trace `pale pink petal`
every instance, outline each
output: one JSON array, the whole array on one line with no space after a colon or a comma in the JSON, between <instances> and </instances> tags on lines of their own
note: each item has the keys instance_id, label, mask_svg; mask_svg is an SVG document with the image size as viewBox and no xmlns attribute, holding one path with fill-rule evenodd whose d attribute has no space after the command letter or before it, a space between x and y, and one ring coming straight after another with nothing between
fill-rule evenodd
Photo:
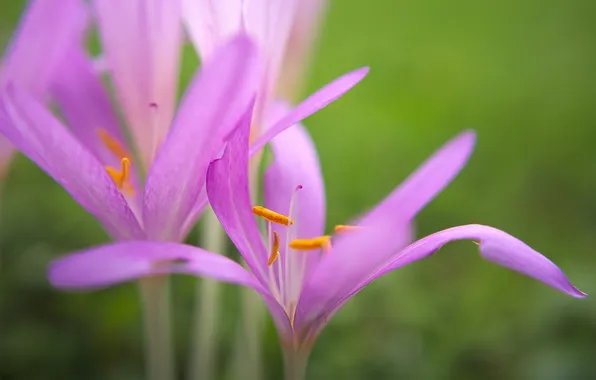
<instances>
[{"instance_id":1,"label":"pale pink petal","mask_svg":"<svg viewBox=\"0 0 596 380\"><path fill-rule=\"evenodd\" d=\"M243 0L182 0L182 17L188 31L189 36L200 56L202 61L208 60L214 52L216 48L224 44L230 38L234 35L242 31L242 6Z\"/></svg>"},{"instance_id":2,"label":"pale pink petal","mask_svg":"<svg viewBox=\"0 0 596 380\"><path fill-rule=\"evenodd\" d=\"M133 136L143 163L147 168L170 126L175 109L178 81L179 62L181 45L181 25L179 0L92 0L97 18L104 56L111 76L116 88L116 96L123 108L124 115ZM149 104L157 104L157 113L150 108Z\"/></svg>"}]
</instances>

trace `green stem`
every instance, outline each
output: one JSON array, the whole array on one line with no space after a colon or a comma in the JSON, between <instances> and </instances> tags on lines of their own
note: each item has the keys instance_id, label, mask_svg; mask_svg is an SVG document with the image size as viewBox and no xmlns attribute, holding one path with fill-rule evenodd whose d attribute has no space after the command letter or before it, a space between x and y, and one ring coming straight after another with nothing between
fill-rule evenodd
<instances>
[{"instance_id":1,"label":"green stem","mask_svg":"<svg viewBox=\"0 0 596 380\"><path fill-rule=\"evenodd\" d=\"M306 371L308 363L308 358L311 351L305 351L300 349L288 348L284 348L283 355L284 353L284 366L285 380L304 380L306 375Z\"/></svg>"},{"instance_id":2,"label":"green stem","mask_svg":"<svg viewBox=\"0 0 596 380\"><path fill-rule=\"evenodd\" d=\"M152 380L170 380L174 379L174 364L171 331L169 294L169 278L166 276L153 276L139 280L144 312L146 344L146 360L147 379Z\"/></svg>"},{"instance_id":3,"label":"green stem","mask_svg":"<svg viewBox=\"0 0 596 380\"><path fill-rule=\"evenodd\" d=\"M242 315L235 343L235 363L234 367L235 371L233 378L240 378L250 380L262 380L261 346L262 326L264 310L263 302L259 295L252 289L246 288L241 288L241 295Z\"/></svg>"},{"instance_id":4,"label":"green stem","mask_svg":"<svg viewBox=\"0 0 596 380\"><path fill-rule=\"evenodd\" d=\"M219 318L219 305L220 283L209 279L200 279L197 285L193 321L195 322L189 366L189 379L210 380L214 378L214 355L217 349L217 322ZM202 247L208 251L223 254L225 246L225 234L217 218L210 208L204 212L204 218L202 225Z\"/></svg>"}]
</instances>

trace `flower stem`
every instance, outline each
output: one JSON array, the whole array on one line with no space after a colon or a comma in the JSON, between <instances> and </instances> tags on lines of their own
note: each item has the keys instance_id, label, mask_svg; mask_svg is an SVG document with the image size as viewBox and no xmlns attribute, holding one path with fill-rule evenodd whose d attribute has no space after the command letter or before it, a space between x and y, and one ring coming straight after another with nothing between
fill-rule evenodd
<instances>
[{"instance_id":1,"label":"flower stem","mask_svg":"<svg viewBox=\"0 0 596 380\"><path fill-rule=\"evenodd\" d=\"M308 363L308 359L310 352L305 350L290 348L285 348L283 352L284 356L284 364L285 380L304 380L306 375L306 371Z\"/></svg>"},{"instance_id":2,"label":"flower stem","mask_svg":"<svg viewBox=\"0 0 596 380\"><path fill-rule=\"evenodd\" d=\"M140 280L140 287L144 312L146 343L146 355L145 360L147 374L146 375L148 380L172 380L174 377L174 367L170 315L169 290L169 277L165 276L155 276L144 278Z\"/></svg>"},{"instance_id":3,"label":"flower stem","mask_svg":"<svg viewBox=\"0 0 596 380\"><path fill-rule=\"evenodd\" d=\"M217 349L217 323L219 316L219 303L220 283L209 279L201 279L197 284L195 304L195 310L193 318L194 324L194 329L189 367L189 380L197 379L204 380L210 380L214 378L214 354ZM202 247L209 251L223 254L225 246L225 233L211 208L205 211L202 226Z\"/></svg>"}]
</instances>

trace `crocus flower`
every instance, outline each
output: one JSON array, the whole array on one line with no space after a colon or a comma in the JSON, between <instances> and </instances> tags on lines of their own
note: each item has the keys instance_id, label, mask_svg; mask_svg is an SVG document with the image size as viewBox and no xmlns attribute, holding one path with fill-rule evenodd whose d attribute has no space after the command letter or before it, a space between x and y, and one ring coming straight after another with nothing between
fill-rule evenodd
<instances>
[{"instance_id":1,"label":"crocus flower","mask_svg":"<svg viewBox=\"0 0 596 380\"><path fill-rule=\"evenodd\" d=\"M0 87L4 87L8 83L15 83L29 91L33 96L41 101L47 100L48 92L53 75L68 47L81 36L87 21L87 14L78 0L64 0L58 7L53 0L31 0L25 10L19 25L0 63ZM4 137L0 135L0 178L4 175L7 166L14 152L14 148Z\"/></svg>"},{"instance_id":2,"label":"crocus flower","mask_svg":"<svg viewBox=\"0 0 596 380\"><path fill-rule=\"evenodd\" d=\"M409 225L416 214L452 180L465 164L474 146L475 136L473 132L465 132L446 144L377 206L356 221L336 227L333 234L325 235L325 200L323 183L316 153L306 130L298 125L272 140L272 148L275 158L265 176L265 207L251 205L247 177L246 132L241 130L229 143L223 157L211 164L207 176L207 192L213 209L228 234L246 261L260 286L267 289L267 300L284 345L291 350L308 350L325 324L346 301L373 280L398 268L431 255L447 242L465 239L477 242L482 256L486 259L539 280L574 297L584 297L583 293L575 288L552 262L522 242L502 231L484 225L466 225L443 230L408 245L411 235ZM268 220L264 242L253 213Z\"/></svg>"},{"instance_id":3,"label":"crocus flower","mask_svg":"<svg viewBox=\"0 0 596 380\"><path fill-rule=\"evenodd\" d=\"M318 334L340 307L370 282L396 269L437 252L446 243L462 239L476 241L483 257L498 264L534 278L573 297L585 297L584 293L576 289L556 265L524 243L502 231L484 225L466 225L443 230L410 244L411 234L409 226L414 216L455 177L466 162L473 148L475 136L472 132L465 132L446 144L377 206L354 222L336 227L333 236L324 235L325 202L323 182L315 150L306 130L296 125L272 140L272 148L275 158L265 175L265 207L251 204L248 177L248 141L252 116L248 112L231 137L221 158L211 163L207 175L207 192L213 209L229 236L245 259L249 270L228 258L188 245L171 243L142 241L118 243L91 249L57 260L50 270L50 277L55 285L67 288L85 283L86 288L99 288L134 278L162 273L188 273L252 287L262 296L270 311L276 325L290 365L307 356ZM268 221L265 236L261 233L254 213ZM106 257L115 265L106 266L103 261Z\"/></svg>"}]
</instances>

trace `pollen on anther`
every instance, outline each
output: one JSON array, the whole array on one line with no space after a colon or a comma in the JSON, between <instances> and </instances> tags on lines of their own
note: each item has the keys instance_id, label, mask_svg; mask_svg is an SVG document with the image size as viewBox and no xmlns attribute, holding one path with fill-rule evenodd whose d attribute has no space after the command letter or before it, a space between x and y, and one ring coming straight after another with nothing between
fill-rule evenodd
<instances>
[{"instance_id":1,"label":"pollen on anther","mask_svg":"<svg viewBox=\"0 0 596 380\"><path fill-rule=\"evenodd\" d=\"M335 232L337 233L341 233L352 232L358 230L362 228L361 226L343 225L336 225L334 229Z\"/></svg>"},{"instance_id":2,"label":"pollen on anther","mask_svg":"<svg viewBox=\"0 0 596 380\"><path fill-rule=\"evenodd\" d=\"M330 252L331 246L331 238L328 234L323 236L317 237L310 239L296 239L291 241L289 245L291 249L300 250L311 250L322 249L326 253Z\"/></svg>"},{"instance_id":3,"label":"pollen on anther","mask_svg":"<svg viewBox=\"0 0 596 380\"><path fill-rule=\"evenodd\" d=\"M280 252L279 253L280 245L280 241L278 233L274 231L273 234L272 248L271 251L268 261L268 266L270 266L275 263L275 262L279 256Z\"/></svg>"},{"instance_id":4,"label":"pollen on anther","mask_svg":"<svg viewBox=\"0 0 596 380\"><path fill-rule=\"evenodd\" d=\"M130 182L130 178L131 176L130 171L130 167L131 163L128 157L123 157L121 160L121 165L120 170L110 166L108 166L105 168L108 174L112 179L117 186L119 190L124 191L128 194L131 195L135 192Z\"/></svg>"},{"instance_id":5,"label":"pollen on anther","mask_svg":"<svg viewBox=\"0 0 596 380\"><path fill-rule=\"evenodd\" d=\"M266 208L261 206L254 206L252 209L253 213L258 216L271 222L287 226L289 225L293 225L294 221L289 217Z\"/></svg>"}]
</instances>

